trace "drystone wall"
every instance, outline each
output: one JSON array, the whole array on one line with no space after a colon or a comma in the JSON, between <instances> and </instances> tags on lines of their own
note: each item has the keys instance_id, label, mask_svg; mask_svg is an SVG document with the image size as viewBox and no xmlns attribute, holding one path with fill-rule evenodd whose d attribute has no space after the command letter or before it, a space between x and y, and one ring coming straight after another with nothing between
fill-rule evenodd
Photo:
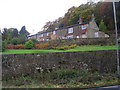
<instances>
[{"instance_id":1,"label":"drystone wall","mask_svg":"<svg viewBox=\"0 0 120 90\"><path fill-rule=\"evenodd\" d=\"M86 69L90 71L108 72L116 72L117 63L116 62L116 51L114 50L103 50L101 51L88 51L70 52L65 52L47 53L42 53L24 54L15 54L3 55L2 58L2 71L3 79L4 79L21 76L22 75L34 75L36 73L41 73L45 71L50 71L58 69L70 69L74 68L79 70L84 69Z\"/></svg>"}]
</instances>

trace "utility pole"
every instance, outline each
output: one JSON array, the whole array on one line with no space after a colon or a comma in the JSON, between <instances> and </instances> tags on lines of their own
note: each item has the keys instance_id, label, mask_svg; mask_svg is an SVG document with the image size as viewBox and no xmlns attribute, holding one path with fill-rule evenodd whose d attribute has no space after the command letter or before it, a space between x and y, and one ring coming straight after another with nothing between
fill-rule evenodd
<instances>
[{"instance_id":1,"label":"utility pole","mask_svg":"<svg viewBox=\"0 0 120 90\"><path fill-rule=\"evenodd\" d=\"M118 31L117 26L116 13L115 2L113 0L113 5L114 15L114 19L115 27L116 39L116 47L117 51L116 49L117 53L117 72L120 77L120 68L119 55L119 50L118 37Z\"/></svg>"}]
</instances>

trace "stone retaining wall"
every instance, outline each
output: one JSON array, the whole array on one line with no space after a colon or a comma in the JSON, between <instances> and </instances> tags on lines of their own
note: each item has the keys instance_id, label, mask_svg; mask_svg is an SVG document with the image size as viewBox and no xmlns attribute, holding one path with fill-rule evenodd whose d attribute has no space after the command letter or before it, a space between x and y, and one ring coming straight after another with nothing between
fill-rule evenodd
<instances>
[{"instance_id":1,"label":"stone retaining wall","mask_svg":"<svg viewBox=\"0 0 120 90\"><path fill-rule=\"evenodd\" d=\"M70 39L66 39L54 40L48 41L52 46L61 45L73 44L82 45L111 45L115 44L115 38L111 37L112 38L81 38L77 39L77 38Z\"/></svg>"},{"instance_id":2,"label":"stone retaining wall","mask_svg":"<svg viewBox=\"0 0 120 90\"><path fill-rule=\"evenodd\" d=\"M75 68L79 70L84 69L88 69L90 71L108 72L115 72L116 70L116 51L114 50L105 50L100 51L88 51L70 52L65 52L47 53L43 53L25 54L19 54L3 55L2 58L2 68L3 74L2 72L3 78L3 79L15 77L23 75L30 75L28 74L34 75L36 73L40 73L44 71L49 71L57 69L62 69L60 68L68 69Z\"/></svg>"}]
</instances>

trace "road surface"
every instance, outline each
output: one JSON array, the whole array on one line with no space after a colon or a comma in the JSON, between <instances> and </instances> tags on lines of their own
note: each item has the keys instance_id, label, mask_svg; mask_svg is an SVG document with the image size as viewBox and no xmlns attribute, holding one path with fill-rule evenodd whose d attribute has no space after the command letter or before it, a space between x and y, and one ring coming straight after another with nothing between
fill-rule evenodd
<instances>
[{"instance_id":1,"label":"road surface","mask_svg":"<svg viewBox=\"0 0 120 90\"><path fill-rule=\"evenodd\" d=\"M83 90L120 90L120 86L108 86L110 87L105 87L97 88L85 89Z\"/></svg>"}]
</instances>

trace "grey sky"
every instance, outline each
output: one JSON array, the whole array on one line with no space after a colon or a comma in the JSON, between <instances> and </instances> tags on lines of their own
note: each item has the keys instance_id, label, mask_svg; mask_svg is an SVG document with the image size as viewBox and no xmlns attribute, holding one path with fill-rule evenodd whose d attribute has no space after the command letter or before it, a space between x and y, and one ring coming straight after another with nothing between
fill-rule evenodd
<instances>
[{"instance_id":1,"label":"grey sky","mask_svg":"<svg viewBox=\"0 0 120 90\"><path fill-rule=\"evenodd\" d=\"M25 25L28 31L32 34L36 33L41 30L41 29L45 24L45 23L49 21L53 21L58 18L64 16L64 15L70 7L74 6L78 6L82 4L83 3L87 3L87 0L0 0L0 26L1 30L3 28L12 28L10 27L17 28L19 31L23 25Z\"/></svg>"}]
</instances>

